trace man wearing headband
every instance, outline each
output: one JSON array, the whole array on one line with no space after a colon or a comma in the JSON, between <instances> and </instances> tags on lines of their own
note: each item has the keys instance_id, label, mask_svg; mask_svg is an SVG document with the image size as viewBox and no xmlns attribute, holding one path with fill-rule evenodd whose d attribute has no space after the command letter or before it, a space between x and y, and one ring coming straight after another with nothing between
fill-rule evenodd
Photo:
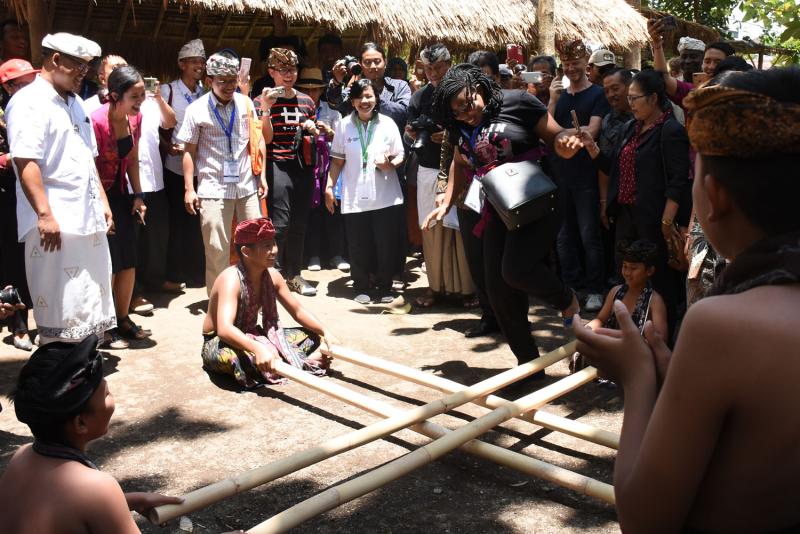
<instances>
[{"instance_id":1,"label":"man wearing headband","mask_svg":"<svg viewBox=\"0 0 800 534\"><path fill-rule=\"evenodd\" d=\"M553 157L554 168L563 185L563 204L566 210L563 223L557 239L557 251L565 284L570 287L584 287L587 293L586 311L597 311L602 307L604 286L604 252L600 229L600 197L598 172L587 154L580 152L570 159ZM594 139L598 137L603 117L610 111L603 88L590 82L587 73L589 50L580 39L560 44L559 54L564 70L564 75L570 81L568 89L558 93L552 93L548 107L557 123L563 128L574 129L572 114L573 109L581 126L586 127ZM556 77L554 84L561 81Z\"/></svg>"},{"instance_id":2,"label":"man wearing headband","mask_svg":"<svg viewBox=\"0 0 800 534\"><path fill-rule=\"evenodd\" d=\"M687 36L680 38L677 47L680 57L680 64L683 75L683 80L678 80L669 75L669 68L663 48L664 35L665 31L662 26L662 19L651 19L648 23L648 30L650 34L654 61L654 69L662 73L666 86L666 93L673 102L685 110L683 100L695 87L695 79L709 79L713 73L713 69L707 74L704 69L706 46L702 41ZM710 51L710 56L715 58L718 51Z\"/></svg>"},{"instance_id":3,"label":"man wearing headband","mask_svg":"<svg viewBox=\"0 0 800 534\"><path fill-rule=\"evenodd\" d=\"M339 342L292 294L283 277L274 267L277 251L274 225L265 217L239 222L234 233L234 241L239 259L239 264L226 268L217 278L210 291L208 310L203 326L203 338L202 358L205 370L233 376L242 388L252 388L264 384L282 383L280 375L276 374L276 363L282 360L295 367L306 370L316 375L325 375L329 361L323 356L308 357L319 345L321 335L328 347ZM282 306L302 328L281 328L278 316L278 300ZM262 316L262 324L258 324L258 316Z\"/></svg>"},{"instance_id":4,"label":"man wearing headband","mask_svg":"<svg viewBox=\"0 0 800 534\"><path fill-rule=\"evenodd\" d=\"M77 344L55 342L39 348L21 370L14 395L14 407L18 421L28 425L34 437L33 445L24 445L14 454L0 480L0 532L59 532L126 533L139 532L129 510L144 514L155 506L180 503L183 499L150 493L123 493L119 484L111 475L101 472L86 454L86 444L106 434L115 405L103 373L102 355L96 350L98 339L94 334Z\"/></svg>"},{"instance_id":5,"label":"man wearing headband","mask_svg":"<svg viewBox=\"0 0 800 534\"><path fill-rule=\"evenodd\" d=\"M686 314L672 354L650 325L645 325L646 342L642 340L624 305L615 304L620 327L616 336L575 326L578 348L604 374L624 388L625 412L614 477L617 513L623 532L799 532L800 512L796 505L800 458L796 452L800 436L800 405L797 312L800 307L800 172L800 73L797 68L773 68L768 71L726 72L688 96L685 103L691 114L688 134L698 155L692 194L697 216L712 246L731 262L718 278L710 296L694 304Z\"/></svg>"},{"instance_id":6,"label":"man wearing headband","mask_svg":"<svg viewBox=\"0 0 800 534\"><path fill-rule=\"evenodd\" d=\"M18 239L25 244L26 274L32 300L35 320L42 343L59 340L77 342L92 333L99 334L116 326L111 287L111 262L105 233L113 228L113 219L94 161L97 151L93 128L82 106L82 99L76 95L93 58L101 55L100 47L94 42L79 36L66 33L47 34L42 41L44 59L41 73L34 81L15 95L7 109L8 137L17 176L17 203Z\"/></svg>"},{"instance_id":7,"label":"man wearing headband","mask_svg":"<svg viewBox=\"0 0 800 534\"><path fill-rule=\"evenodd\" d=\"M266 196L267 188L265 179L253 175L250 152L250 121L256 120L255 106L249 97L236 91L239 81L239 60L227 51L211 55L206 63L206 72L211 82L212 90L194 101L187 108L177 139L184 144L183 167L185 210L192 215L199 215L205 251L205 275L206 289L209 293L216 278L229 265L230 249L230 230L234 215L239 221L261 216L260 200ZM195 170L197 170L197 184L195 188Z\"/></svg>"}]
</instances>

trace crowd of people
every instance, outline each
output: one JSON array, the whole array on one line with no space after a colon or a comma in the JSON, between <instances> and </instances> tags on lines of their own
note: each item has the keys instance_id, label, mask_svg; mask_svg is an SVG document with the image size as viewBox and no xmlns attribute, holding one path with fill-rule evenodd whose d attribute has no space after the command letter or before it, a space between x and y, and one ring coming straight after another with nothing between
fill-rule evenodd
<instances>
[{"instance_id":1,"label":"crowd of people","mask_svg":"<svg viewBox=\"0 0 800 534\"><path fill-rule=\"evenodd\" d=\"M800 466L786 455L785 476L751 498L773 514L755 520L735 505L748 493L736 481L754 474L745 466L769 465L772 450L755 436L733 443L742 428L765 428L757 414L768 409L742 362L764 353L760 367L789 369L770 387L774 405L791 406L791 389L800 367L777 356L798 337L790 321L800 276L796 209L800 75L796 69L755 70L727 44L680 38L677 57L668 61L662 44L669 29L663 18L649 21L653 66L639 71L621 67L611 49L591 50L579 39L560 42L557 57L537 54L526 59L478 49L457 65L446 46L437 42L422 48L412 70L373 41L362 44L357 56L347 56L340 37L327 34L316 42L318 64L309 64L303 40L290 36L265 38L261 48L265 77L251 81L248 63L230 48L207 54L201 39L190 40L178 52L176 80L163 84L85 37L60 32L43 37L41 70L31 66L25 33L14 20L3 24L0 79L6 98L0 140L1 282L16 299L0 306L17 348L32 351L26 310L33 309L40 347L22 371L14 405L19 419L31 427L36 443L15 456L0 482L0 501L22 482L26 470L46 470L53 458L79 462L78 478L110 490L108 524L125 524L123 496L115 482L85 474L94 468L83 452L87 442L104 434L113 409L96 348L121 349L154 335L135 323L130 314L153 312L146 292L182 292L187 284L205 286L210 301L203 326L202 363L208 371L231 375L244 388L279 382L278 360L323 375L330 362L314 353L321 343L338 344L332 329L310 314L294 294L312 298L317 292L301 272L335 268L351 278L356 303L393 303L405 289L406 259L414 253L423 261L428 284L414 307L428 308L450 298L481 315L466 337L501 334L520 364L540 356L528 316L531 297L553 308L579 340L573 371L591 360L625 390L625 420L615 477L622 528L647 531L650 524L710 528L783 527L799 519L788 502L765 502L783 487L786 495ZM769 432L778 449L797 440L796 416L786 413L786 425ZM132 510L174 500L150 494L126 499ZM663 458L688 467L681 476L658 471ZM283 330L278 317L278 302L301 327ZM13 512L2 513L0 525L16 525ZM689 397L695 417L684 417ZM581 310L598 315L585 324ZM653 477L668 480L655 489Z\"/></svg>"}]
</instances>

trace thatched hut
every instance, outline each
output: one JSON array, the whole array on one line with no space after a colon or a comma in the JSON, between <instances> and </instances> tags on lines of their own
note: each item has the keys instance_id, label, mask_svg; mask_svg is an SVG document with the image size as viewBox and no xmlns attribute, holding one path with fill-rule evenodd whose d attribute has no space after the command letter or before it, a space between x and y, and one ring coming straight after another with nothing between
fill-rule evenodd
<instances>
[{"instance_id":1,"label":"thatched hut","mask_svg":"<svg viewBox=\"0 0 800 534\"><path fill-rule=\"evenodd\" d=\"M54 31L68 31L85 35L99 42L104 50L119 53L145 70L158 74L174 70L176 53L181 44L191 38L202 38L209 50L230 46L245 56L257 58L259 40L273 33L272 14L283 15L290 23L290 34L303 37L313 57L314 42L328 30L343 35L346 47L353 49L368 36L388 45L412 44L417 45L439 40L460 49L497 47L509 42L534 43L536 34L536 5L529 0L350 0L5 0L8 9L29 22L34 48L44 33ZM619 48L644 42L647 38L645 18L623 0L597 0L588 3L575 0L558 0L554 11L556 39L581 37L587 40Z\"/></svg>"}]
</instances>

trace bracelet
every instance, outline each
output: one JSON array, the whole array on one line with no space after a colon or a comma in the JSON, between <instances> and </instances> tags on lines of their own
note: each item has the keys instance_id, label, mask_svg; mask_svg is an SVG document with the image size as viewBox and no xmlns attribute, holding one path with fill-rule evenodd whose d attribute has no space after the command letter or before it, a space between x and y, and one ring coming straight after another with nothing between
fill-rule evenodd
<instances>
[{"instance_id":1,"label":"bracelet","mask_svg":"<svg viewBox=\"0 0 800 534\"><path fill-rule=\"evenodd\" d=\"M672 226L673 222L673 221L668 219L662 218L662 220L661 222L663 226L668 226L666 227Z\"/></svg>"}]
</instances>

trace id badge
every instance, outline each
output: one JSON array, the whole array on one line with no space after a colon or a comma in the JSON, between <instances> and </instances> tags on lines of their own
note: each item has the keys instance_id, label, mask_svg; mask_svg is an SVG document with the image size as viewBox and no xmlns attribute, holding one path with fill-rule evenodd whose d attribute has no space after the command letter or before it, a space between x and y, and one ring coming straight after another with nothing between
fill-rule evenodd
<instances>
[{"instance_id":1,"label":"id badge","mask_svg":"<svg viewBox=\"0 0 800 534\"><path fill-rule=\"evenodd\" d=\"M464 205L476 213L482 213L484 201L484 195L482 185L479 179L473 178L472 182L471 182L464 200Z\"/></svg>"},{"instance_id":2,"label":"id badge","mask_svg":"<svg viewBox=\"0 0 800 534\"><path fill-rule=\"evenodd\" d=\"M239 165L237 160L229 159L224 160L224 183L238 183L240 180Z\"/></svg>"}]
</instances>

